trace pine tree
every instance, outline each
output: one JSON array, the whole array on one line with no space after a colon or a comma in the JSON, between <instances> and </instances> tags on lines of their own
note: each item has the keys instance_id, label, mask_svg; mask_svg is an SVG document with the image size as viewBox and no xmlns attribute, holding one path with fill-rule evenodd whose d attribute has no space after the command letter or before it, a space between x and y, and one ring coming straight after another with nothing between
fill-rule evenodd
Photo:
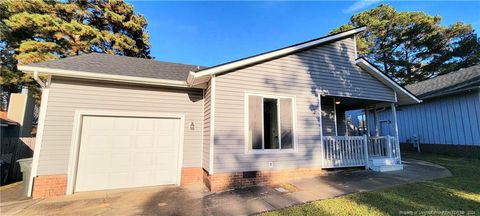
<instances>
[{"instance_id":1,"label":"pine tree","mask_svg":"<svg viewBox=\"0 0 480 216\"><path fill-rule=\"evenodd\" d=\"M362 26L367 26L367 30L357 37L358 52L402 84L409 84L421 81L426 79L480 63L480 42L471 25L458 22L448 27L441 25L441 16L431 16L423 12L398 12L391 6L383 4L373 9L358 13L352 16L349 23L334 29L331 33L338 32Z\"/></svg>"},{"instance_id":2,"label":"pine tree","mask_svg":"<svg viewBox=\"0 0 480 216\"><path fill-rule=\"evenodd\" d=\"M21 73L16 69L16 64L26 64L94 52L105 53L115 55L123 55L144 58L151 58L149 52L150 47L148 34L146 30L147 22L142 15L135 13L131 5L119 0L73 0L69 1L41 0L24 1L12 0L1 0L0 5L0 21L0 38L1 76L0 80L3 95L2 108L5 109L6 96L11 92L18 91L20 86L29 86L35 90L36 86L30 76Z\"/></svg>"}]
</instances>

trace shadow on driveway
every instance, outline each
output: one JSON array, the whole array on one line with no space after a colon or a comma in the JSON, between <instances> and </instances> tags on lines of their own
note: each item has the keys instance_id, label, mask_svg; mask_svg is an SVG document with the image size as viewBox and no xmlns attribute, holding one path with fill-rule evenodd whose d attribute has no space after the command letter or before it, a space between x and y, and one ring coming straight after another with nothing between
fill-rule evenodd
<instances>
[{"instance_id":1,"label":"shadow on driveway","mask_svg":"<svg viewBox=\"0 0 480 216\"><path fill-rule=\"evenodd\" d=\"M290 183L299 189L294 192L280 192L270 187L252 187L216 193L208 192L203 185L194 185L182 188L171 186L148 187L144 188L90 192L79 193L69 196L31 200L15 202L9 202L9 206L2 204L2 215L12 215L16 214L29 215L152 215L248 215L266 211L288 207L294 205L321 199L331 198L351 193L373 190L402 184L452 176L448 170L435 164L416 160L405 160L404 165L404 170L385 173L380 173L362 170L351 170L336 172L330 175L314 178L291 181Z\"/></svg>"}]
</instances>

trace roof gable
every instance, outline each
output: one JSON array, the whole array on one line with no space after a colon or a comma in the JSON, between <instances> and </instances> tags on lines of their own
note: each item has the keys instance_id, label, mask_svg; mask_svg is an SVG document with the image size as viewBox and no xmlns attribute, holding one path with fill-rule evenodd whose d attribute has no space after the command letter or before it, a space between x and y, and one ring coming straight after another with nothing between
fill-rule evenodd
<instances>
[{"instance_id":1,"label":"roof gable","mask_svg":"<svg viewBox=\"0 0 480 216\"><path fill-rule=\"evenodd\" d=\"M396 93L397 100L398 104L403 105L410 104L419 103L422 101L416 97L416 96L406 89L399 84L391 78L386 75L379 69L365 59L364 58L360 58L356 60L356 64L364 70L370 73L370 74L378 79L386 85L393 89Z\"/></svg>"},{"instance_id":2,"label":"roof gable","mask_svg":"<svg viewBox=\"0 0 480 216\"><path fill-rule=\"evenodd\" d=\"M233 71L215 75L216 85L227 87L227 88L216 88L219 91L233 91L228 88L246 88L251 85L254 90L262 89L259 91L268 92L299 93L306 94L313 92L326 96L343 97L389 102L396 102L395 93L393 89L383 83L378 79L356 65L355 58L355 42L353 36L340 40L287 55L252 65L247 66Z\"/></svg>"},{"instance_id":3,"label":"roof gable","mask_svg":"<svg viewBox=\"0 0 480 216\"><path fill-rule=\"evenodd\" d=\"M323 37L300 43L296 44L290 46L267 52L226 63L203 69L199 71L195 72L190 72L188 77L187 82L190 86L193 86L204 83L209 81L210 76L234 70L239 68L249 66L247 65L252 65L272 59L287 55L324 44L354 35L367 29L365 27L358 28Z\"/></svg>"}]
</instances>

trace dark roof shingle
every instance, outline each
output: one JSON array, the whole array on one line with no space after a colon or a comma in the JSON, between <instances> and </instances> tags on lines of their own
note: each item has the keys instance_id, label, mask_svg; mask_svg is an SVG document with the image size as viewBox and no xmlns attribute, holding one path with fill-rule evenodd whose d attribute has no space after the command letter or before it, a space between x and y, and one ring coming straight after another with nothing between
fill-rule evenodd
<instances>
[{"instance_id":1,"label":"dark roof shingle","mask_svg":"<svg viewBox=\"0 0 480 216\"><path fill-rule=\"evenodd\" d=\"M111 55L96 53L90 53L77 56L37 63L30 64L27 66L40 67L77 71L127 76L151 78L185 81L187 78L190 71L195 71L204 67L199 66L175 63L158 61L151 59L145 59L132 57Z\"/></svg>"},{"instance_id":2,"label":"dark roof shingle","mask_svg":"<svg viewBox=\"0 0 480 216\"><path fill-rule=\"evenodd\" d=\"M461 69L456 71L420 82L413 84L405 86L407 89L416 95L421 98L444 91L448 91L460 85L471 82L476 80L480 80L480 65L477 65Z\"/></svg>"}]
</instances>

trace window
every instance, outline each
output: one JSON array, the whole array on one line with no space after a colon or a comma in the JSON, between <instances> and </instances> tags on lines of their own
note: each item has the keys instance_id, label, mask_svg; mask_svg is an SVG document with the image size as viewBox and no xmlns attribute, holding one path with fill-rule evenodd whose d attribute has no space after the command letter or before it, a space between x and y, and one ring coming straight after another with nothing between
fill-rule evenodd
<instances>
[{"instance_id":1,"label":"window","mask_svg":"<svg viewBox=\"0 0 480 216\"><path fill-rule=\"evenodd\" d=\"M294 148L294 140L293 99L291 98L275 97L265 97L252 95L248 95L248 146L250 150L269 150L292 149Z\"/></svg>"}]
</instances>

